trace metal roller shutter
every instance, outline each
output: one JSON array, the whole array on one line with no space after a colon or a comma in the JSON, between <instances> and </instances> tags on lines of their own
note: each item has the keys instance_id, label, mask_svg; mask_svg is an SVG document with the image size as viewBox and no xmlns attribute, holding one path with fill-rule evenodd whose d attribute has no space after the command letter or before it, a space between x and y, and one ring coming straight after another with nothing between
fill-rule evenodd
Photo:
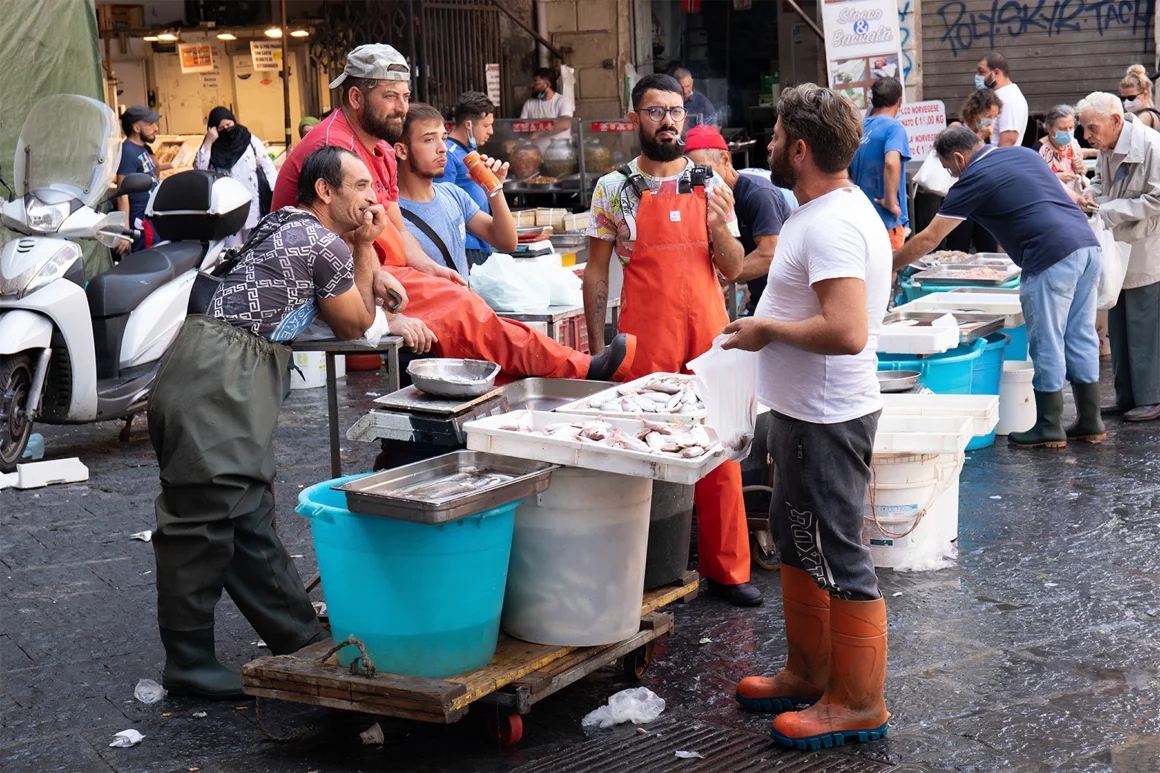
<instances>
[{"instance_id":1,"label":"metal roller shutter","mask_svg":"<svg viewBox=\"0 0 1160 773\"><path fill-rule=\"evenodd\" d=\"M1026 96L1032 114L1042 114L1058 103L1074 104L1092 91L1118 92L1118 84L1130 64L1141 63L1151 72L1155 57L1152 41L1155 0L1033 0L1023 3L1012 0L924 0L921 6L923 98L945 100L948 114L957 114L964 99L974 90L973 78L978 60L993 50L1003 53L1010 62L1012 77Z\"/></svg>"}]
</instances>

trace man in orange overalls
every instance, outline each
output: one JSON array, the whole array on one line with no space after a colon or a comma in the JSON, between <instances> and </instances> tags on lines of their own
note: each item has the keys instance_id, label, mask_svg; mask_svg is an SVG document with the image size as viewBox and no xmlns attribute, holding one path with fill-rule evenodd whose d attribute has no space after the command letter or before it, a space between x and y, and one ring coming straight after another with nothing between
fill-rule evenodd
<instances>
[{"instance_id":1,"label":"man in orange overalls","mask_svg":"<svg viewBox=\"0 0 1160 773\"><path fill-rule=\"evenodd\" d=\"M655 74L644 77L633 90L630 120L638 126L642 155L596 183L589 227L590 247L584 278L584 294L590 346L601 346L607 307L609 265L614 246L624 269L619 331L637 335L640 342L626 380L657 372L682 372L689 361L707 351L728 321L717 274L731 280L741 273L744 257L733 212L733 197L727 185L709 169L697 166L682 155L682 132L686 115L680 85L671 76ZM702 573L708 578L708 592L742 607L761 604L762 593L750 584L750 554L739 463L729 461L697 483L694 499L698 516L698 554Z\"/></svg>"},{"instance_id":2,"label":"man in orange overalls","mask_svg":"<svg viewBox=\"0 0 1160 773\"><path fill-rule=\"evenodd\" d=\"M373 44L358 47L349 53L343 74L329 85L342 91L342 104L313 128L289 154L280 171L273 195L272 210L294 204L301 164L316 148L326 145L340 146L358 154L371 172L379 202L385 207L390 224L374 244L384 268L401 283L409 299L399 332L410 342L413 336L424 336L424 327L434 334L436 356L487 360L498 363L505 378L530 376L601 380L623 380L633 358L636 342L632 336L622 335L605 352L592 356L565 346L519 322L498 317L454 269L440 264L424 253L416 239L406 230L398 203L397 167L393 143L400 139L410 99L410 71L405 58L389 45ZM391 331L396 332L396 321L391 320Z\"/></svg>"}]
</instances>

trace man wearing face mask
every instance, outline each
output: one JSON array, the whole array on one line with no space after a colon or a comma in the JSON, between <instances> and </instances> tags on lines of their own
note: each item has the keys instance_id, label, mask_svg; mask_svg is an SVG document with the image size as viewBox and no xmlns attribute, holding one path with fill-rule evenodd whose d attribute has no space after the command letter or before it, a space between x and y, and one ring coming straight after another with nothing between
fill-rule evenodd
<instances>
[{"instance_id":1,"label":"man wearing face mask","mask_svg":"<svg viewBox=\"0 0 1160 773\"><path fill-rule=\"evenodd\" d=\"M491 214L489 197L482 187L471 178L464 162L465 156L487 143L493 134L495 106L484 93L468 91L461 95L453 110L454 127L447 135L446 166L442 177L435 179L436 183L455 185L466 192L484 214ZM467 233L465 245L466 262L468 266L476 266L486 261L493 251L492 246L471 233Z\"/></svg>"},{"instance_id":2,"label":"man wearing face mask","mask_svg":"<svg viewBox=\"0 0 1160 773\"><path fill-rule=\"evenodd\" d=\"M994 147L985 144L965 126L947 128L936 139L934 150L947 171L958 180L943 201L938 214L927 228L894 253L893 268L898 269L935 248L950 231L971 216L995 236L1013 261L1022 268L1020 299L1027 325L1030 356L1034 366L1033 386L1037 412L1036 424L1027 432L1010 432L1008 440L1014 446L1062 448L1069 439L1095 441L1106 437L1099 406L1099 344L1095 326L1096 294L1101 268L1100 247L1083 213L1069 198L1055 176L1035 151L1021 147ZM1065 429L1062 423L1064 381L1070 380L1079 417Z\"/></svg>"},{"instance_id":3,"label":"man wearing face mask","mask_svg":"<svg viewBox=\"0 0 1160 773\"><path fill-rule=\"evenodd\" d=\"M574 106L571 100L553 88L553 71L548 68L540 68L535 71L531 86L531 96L524 104L521 110L520 119L534 121L551 120L557 123L549 136L553 139L570 137L571 118L574 113ZM532 136L541 136L538 132Z\"/></svg>"},{"instance_id":4,"label":"man wearing face mask","mask_svg":"<svg viewBox=\"0 0 1160 773\"><path fill-rule=\"evenodd\" d=\"M997 52L992 52L978 62L975 78L976 88L986 88L993 89L1003 106L992 132L990 144L997 147L1017 146L1022 145L1028 121L1029 113L1027 101L1019 88L1011 79L1010 67L1005 57Z\"/></svg>"},{"instance_id":5,"label":"man wearing face mask","mask_svg":"<svg viewBox=\"0 0 1160 773\"><path fill-rule=\"evenodd\" d=\"M717 276L733 281L740 275L745 262L730 189L719 176L682 155L685 109L680 84L669 75L651 74L641 79L633 89L629 119L637 126L642 154L616 171L599 178L594 192L589 225L589 255L583 279L585 307L590 346L596 351L603 347L608 297L609 267L614 247L624 270L619 322L620 332L638 335L636 358L626 381L656 372L681 372L691 360L708 350L728 320ZM726 462L696 484L695 503L698 516L698 553L701 571L708 579L709 594L743 607L761 604L761 591L749 584L750 556L739 463Z\"/></svg>"}]
</instances>

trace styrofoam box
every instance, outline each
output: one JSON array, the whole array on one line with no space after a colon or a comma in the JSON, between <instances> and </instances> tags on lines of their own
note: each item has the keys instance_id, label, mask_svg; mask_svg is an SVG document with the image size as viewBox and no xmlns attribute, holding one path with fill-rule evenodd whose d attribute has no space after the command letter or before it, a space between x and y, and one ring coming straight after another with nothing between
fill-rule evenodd
<instances>
[{"instance_id":1,"label":"styrofoam box","mask_svg":"<svg viewBox=\"0 0 1160 773\"><path fill-rule=\"evenodd\" d=\"M689 374L654 373L624 384L619 384L614 387L557 408L556 413L568 413L589 416L632 416L643 415L647 420L663 423L676 423L705 422L708 410L704 409L688 414L650 413L640 411L627 412L617 411L605 411L595 408L578 407L594 402L598 404L601 399L610 400L619 394L618 390L622 387L642 386L653 379L676 376L685 381L691 381L697 377Z\"/></svg>"},{"instance_id":2,"label":"styrofoam box","mask_svg":"<svg viewBox=\"0 0 1160 773\"><path fill-rule=\"evenodd\" d=\"M975 433L973 427L975 419L965 416L928 416L892 415L884 412L879 421L872 453L939 454L962 452Z\"/></svg>"},{"instance_id":3,"label":"styrofoam box","mask_svg":"<svg viewBox=\"0 0 1160 773\"><path fill-rule=\"evenodd\" d=\"M999 415L999 400L998 395L923 394L890 393L882 395L884 416L960 416L972 419L971 431L973 435L986 435L997 426Z\"/></svg>"},{"instance_id":4,"label":"styrofoam box","mask_svg":"<svg viewBox=\"0 0 1160 773\"><path fill-rule=\"evenodd\" d=\"M614 448L590 442L531 434L498 428L520 417L522 411L485 417L465 424L468 449L525 459L689 485L695 483L726 460L723 448L712 428L705 428L713 444L708 453L697 459L662 457L656 454ZM535 429L566 421L590 421L594 417L550 412L532 412ZM612 426L633 434L643 426L639 420L604 417L605 421Z\"/></svg>"},{"instance_id":5,"label":"styrofoam box","mask_svg":"<svg viewBox=\"0 0 1160 773\"><path fill-rule=\"evenodd\" d=\"M970 293L938 292L919 298L895 308L894 311L933 311L954 313L956 311L978 311L1005 316L1004 328L1014 328L1023 325L1025 321L1018 295L991 293Z\"/></svg>"},{"instance_id":6,"label":"styrofoam box","mask_svg":"<svg viewBox=\"0 0 1160 773\"><path fill-rule=\"evenodd\" d=\"M958 326L935 327L931 326L911 327L894 324L883 326L880 330L877 345L877 352L896 354L934 354L941 353L958 346L960 334Z\"/></svg>"}]
</instances>

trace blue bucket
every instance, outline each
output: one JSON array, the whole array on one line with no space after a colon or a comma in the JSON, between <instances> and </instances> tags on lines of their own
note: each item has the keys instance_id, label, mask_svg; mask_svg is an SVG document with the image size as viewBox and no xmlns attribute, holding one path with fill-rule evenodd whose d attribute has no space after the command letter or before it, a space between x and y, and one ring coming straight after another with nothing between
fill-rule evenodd
<instances>
[{"instance_id":1,"label":"blue bucket","mask_svg":"<svg viewBox=\"0 0 1160 773\"><path fill-rule=\"evenodd\" d=\"M1003 331L1010 337L1010 343L1005 351L1004 359L1014 361L1024 361L1029 359L1029 355L1026 322L1024 324L1014 328L1008 328Z\"/></svg>"},{"instance_id":2,"label":"blue bucket","mask_svg":"<svg viewBox=\"0 0 1160 773\"><path fill-rule=\"evenodd\" d=\"M345 493L330 487L364 476L356 475L322 482L300 492L296 512L310 518L315 549L334 639L340 642L352 634L363 642L378 671L437 679L483 667L491 660L496 649L514 527L514 513L519 501L443 524L430 525L359 514L347 510ZM350 646L337 653L346 666L359 654Z\"/></svg>"},{"instance_id":3,"label":"blue bucket","mask_svg":"<svg viewBox=\"0 0 1160 773\"><path fill-rule=\"evenodd\" d=\"M970 394L979 395L999 395L1004 353L1011 341L1010 336L1004 333L994 333L985 337L986 344L981 355L976 361L973 369ZM992 430L989 434L974 436L965 449L973 450L993 445L996 431Z\"/></svg>"},{"instance_id":4,"label":"blue bucket","mask_svg":"<svg viewBox=\"0 0 1160 773\"><path fill-rule=\"evenodd\" d=\"M920 372L919 385L924 386L937 394L971 394L972 376L975 363L982 354L987 344L986 339L980 339L970 345L961 345L946 352L918 358L913 355L879 353L878 370L908 370Z\"/></svg>"}]
</instances>

